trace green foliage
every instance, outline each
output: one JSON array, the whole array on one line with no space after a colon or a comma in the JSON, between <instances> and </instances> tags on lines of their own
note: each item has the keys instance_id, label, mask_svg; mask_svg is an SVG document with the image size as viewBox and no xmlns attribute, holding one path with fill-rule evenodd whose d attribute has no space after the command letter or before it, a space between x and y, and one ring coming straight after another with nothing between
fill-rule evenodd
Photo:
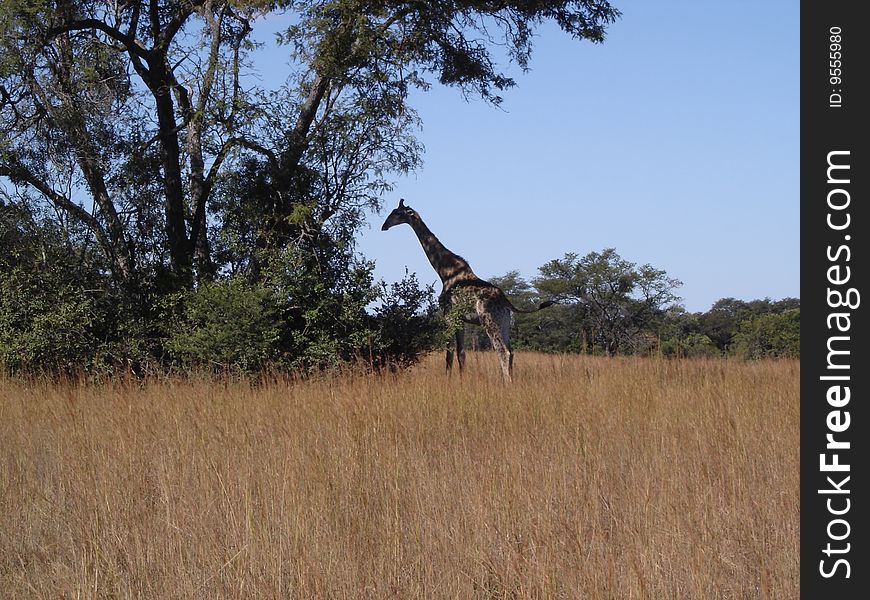
<instances>
[{"instance_id":1,"label":"green foliage","mask_svg":"<svg viewBox=\"0 0 870 600\"><path fill-rule=\"evenodd\" d=\"M76 279L77 271L33 271L17 268L0 272L0 371L23 374L109 375L122 372L143 373L159 369L162 361L162 341L152 306L140 296L108 293L104 289L89 287Z\"/></svg>"},{"instance_id":2,"label":"green foliage","mask_svg":"<svg viewBox=\"0 0 870 600\"><path fill-rule=\"evenodd\" d=\"M177 295L173 303L175 318L164 317L165 324L173 324L166 343L173 364L183 368L207 369L222 372L240 371L254 373L269 368L309 371L336 367L343 363L358 361L376 368L402 368L413 364L426 351L443 344L444 321L438 313L431 286L422 289L413 274L390 286L374 286L371 277L372 264L365 263L335 271L335 280L325 281L297 255L285 251L265 262L264 283L252 283L240 276L200 286L197 290ZM375 301L379 301L370 315L365 307Z\"/></svg>"},{"instance_id":3,"label":"green foliage","mask_svg":"<svg viewBox=\"0 0 870 600\"><path fill-rule=\"evenodd\" d=\"M774 314L800 307L799 299L787 298L777 301L772 301L768 299L747 301L738 300L734 298L723 298L714 303L710 310L697 316L697 330L708 336L723 353L731 352L735 337L743 322L767 314Z\"/></svg>"},{"instance_id":4,"label":"green foliage","mask_svg":"<svg viewBox=\"0 0 870 600\"><path fill-rule=\"evenodd\" d=\"M330 0L293 2L300 19L286 32L286 40L300 52L315 56L315 68L323 75L344 80L355 87L377 87L391 98L403 98L409 85L427 88L426 73L432 73L441 84L459 87L465 94L474 93L495 104L502 100L499 93L515 85L515 81L500 69L497 58L502 53L524 70L529 66L536 27L546 21L553 21L564 31L576 38L602 43L606 28L621 15L608 1L596 0L529 2L482 2L476 1L411 3L390 1L373 4L356 0Z\"/></svg>"},{"instance_id":5,"label":"green foliage","mask_svg":"<svg viewBox=\"0 0 870 600\"><path fill-rule=\"evenodd\" d=\"M541 352L570 353L582 353L591 351L584 322L587 316L586 308L579 304L564 304L553 306L537 313L516 315L513 336L515 349L529 350Z\"/></svg>"},{"instance_id":6,"label":"green foliage","mask_svg":"<svg viewBox=\"0 0 870 600\"><path fill-rule=\"evenodd\" d=\"M170 314L175 313L177 318L166 318L167 333L166 348L173 362L187 368L204 368L221 372L235 371L252 372L258 371L278 358L279 343L282 326L280 321L277 301L271 290L255 284L250 284L240 276L205 284L192 291L182 292L172 298Z\"/></svg>"},{"instance_id":7,"label":"green foliage","mask_svg":"<svg viewBox=\"0 0 870 600\"><path fill-rule=\"evenodd\" d=\"M364 353L371 334L365 307L377 298L377 290L372 281L372 265L367 263L360 265L350 265L333 280L323 280L312 267L297 266L294 276L272 282L279 294L286 299L283 311L283 317L287 330L282 342L285 353L291 358L290 366L309 370L334 367L343 362L355 360Z\"/></svg>"},{"instance_id":8,"label":"green foliage","mask_svg":"<svg viewBox=\"0 0 870 600\"><path fill-rule=\"evenodd\" d=\"M529 314L516 313L512 339L515 348L547 352L626 353L655 354L677 357L723 357L728 355L745 358L780 357L800 357L799 299L790 298L774 301L768 299L745 301L729 298L720 299L705 313L689 313L680 304L674 290L681 283L661 270L648 265L638 266L621 258L613 248L599 252L592 252L583 257L570 253L541 267L538 276L529 284L515 270L490 280L501 287L518 308L530 309L547 299L556 299L560 304ZM478 329L474 329L472 338L477 348L489 348L488 338Z\"/></svg>"},{"instance_id":9,"label":"green foliage","mask_svg":"<svg viewBox=\"0 0 870 600\"><path fill-rule=\"evenodd\" d=\"M471 291L460 286L456 286L448 295L443 293L439 298L439 303L444 314L447 328L446 333L449 339L459 331L465 328L464 318L468 315L475 315L477 298Z\"/></svg>"},{"instance_id":10,"label":"green foliage","mask_svg":"<svg viewBox=\"0 0 870 600\"><path fill-rule=\"evenodd\" d=\"M0 272L0 362L11 372L67 372L81 365L92 365L90 347L98 324L94 314L94 300L79 287L68 283L54 280L44 274L34 275L20 269Z\"/></svg>"},{"instance_id":11,"label":"green foliage","mask_svg":"<svg viewBox=\"0 0 870 600\"><path fill-rule=\"evenodd\" d=\"M681 306L670 310L658 331L661 341L662 354L678 356L731 356L743 358L786 357L800 358L799 300L790 297L775 302L769 299L746 301L729 298L723 298L716 302L708 312L689 314Z\"/></svg>"},{"instance_id":12,"label":"green foliage","mask_svg":"<svg viewBox=\"0 0 870 600\"><path fill-rule=\"evenodd\" d=\"M753 359L775 357L800 358L800 308L786 310L780 313L767 313L747 319L741 322L738 331L734 337L733 354L743 358Z\"/></svg>"},{"instance_id":13,"label":"green foliage","mask_svg":"<svg viewBox=\"0 0 870 600\"><path fill-rule=\"evenodd\" d=\"M76 255L62 244L62 231L24 206L7 205L0 201L0 368L13 372L45 372L60 373L74 371L81 365L98 368L100 360L93 346L101 344L107 318L105 309L109 303L104 300L99 277L78 267L88 260L87 254Z\"/></svg>"},{"instance_id":14,"label":"green foliage","mask_svg":"<svg viewBox=\"0 0 870 600\"><path fill-rule=\"evenodd\" d=\"M648 334L662 318L665 312L680 298L673 292L682 282L667 276L666 272L647 264L639 266L621 258L612 247L599 252L592 252L582 257L572 253L566 254L564 258L551 261L540 267L540 276L533 282L539 294L569 304L582 305L583 309L574 314L582 320L574 324L589 351L599 350L613 355L619 351L640 352L647 350L651 344Z\"/></svg>"},{"instance_id":15,"label":"green foliage","mask_svg":"<svg viewBox=\"0 0 870 600\"><path fill-rule=\"evenodd\" d=\"M663 340L661 344L661 351L663 355L669 356L695 358L706 357L721 357L722 354L709 337L700 333L690 333L683 337L671 338Z\"/></svg>"},{"instance_id":16,"label":"green foliage","mask_svg":"<svg viewBox=\"0 0 870 600\"><path fill-rule=\"evenodd\" d=\"M517 270L513 270L502 276L493 277L489 279L490 282L502 289L516 307L525 310L535 307L538 303L536 291L529 282L524 279Z\"/></svg>"},{"instance_id":17,"label":"green foliage","mask_svg":"<svg viewBox=\"0 0 870 600\"><path fill-rule=\"evenodd\" d=\"M439 313L432 285L421 288L415 274L406 274L403 279L390 285L382 284L381 304L373 310L374 335L372 339L370 359L373 365L379 368L386 366L391 368L406 367L416 362L424 353L439 347L443 347L446 342L447 328L445 321Z\"/></svg>"}]
</instances>

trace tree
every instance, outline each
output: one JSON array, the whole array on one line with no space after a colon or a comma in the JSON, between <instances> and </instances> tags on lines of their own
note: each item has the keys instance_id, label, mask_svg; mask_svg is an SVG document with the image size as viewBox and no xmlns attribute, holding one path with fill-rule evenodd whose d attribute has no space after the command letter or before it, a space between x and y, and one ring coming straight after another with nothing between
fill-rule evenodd
<instances>
[{"instance_id":1,"label":"tree","mask_svg":"<svg viewBox=\"0 0 870 600\"><path fill-rule=\"evenodd\" d=\"M600 252L592 252L582 257L570 252L563 258L548 262L539 269L540 274L533 283L541 295L566 303L584 305L583 335L589 345L598 344L607 355L613 355L621 349L638 350L649 341L646 336L657 319L661 318L665 310L679 299L674 291L682 282L668 276L664 270L657 269L648 264L639 266L623 259L611 247Z\"/></svg>"},{"instance_id":2,"label":"tree","mask_svg":"<svg viewBox=\"0 0 870 600\"><path fill-rule=\"evenodd\" d=\"M777 301L773 301L768 298L744 301L729 297L720 299L714 303L710 310L698 316L699 331L709 337L722 352L729 352L742 322L762 315L779 313L792 309L800 307L800 300L793 298L787 298Z\"/></svg>"},{"instance_id":3,"label":"tree","mask_svg":"<svg viewBox=\"0 0 870 600\"><path fill-rule=\"evenodd\" d=\"M106 256L116 279L128 280L149 261L168 268L179 286L214 274L208 234L209 201L221 173L235 159L256 157L267 176L269 198L278 214L272 224L294 214L306 192L328 197L322 210L310 212L315 229L339 211L347 186L369 177L382 192L384 174L416 167L415 147L399 144L369 163L369 150L381 151L415 123L406 101L409 86L428 87L423 74L435 73L440 82L500 103L499 93L515 83L498 69L491 50L503 42L510 58L525 70L530 59L533 28L544 20L554 20L571 35L601 42L606 27L619 13L606 2L591 0L567 2L429 3L337 1L317 2L279 2L211 0L5 2L0 42L4 57L0 67L0 175L31 199L37 198L85 227ZM272 96L242 83L253 20L271 11L292 11L296 22L282 38L292 50L301 76ZM144 248L135 240L137 231L149 229L159 211L161 241ZM330 146L333 132L344 128L340 147ZM317 173L315 190L308 189L312 172Z\"/></svg>"},{"instance_id":4,"label":"tree","mask_svg":"<svg viewBox=\"0 0 870 600\"><path fill-rule=\"evenodd\" d=\"M170 270L181 284L191 281L194 256L198 256L200 274L211 271L205 232L207 203L215 179L231 150L247 142L236 133L251 111L237 83L250 16L232 8L232 3L205 0L166 2L9 2L1 40L6 59L0 72L2 95L0 173L23 193L35 197L85 226L101 247L117 280L129 281L149 258L159 265L166 254ZM159 244L137 245L136 233L156 234L148 225L157 210L162 213ZM192 32L194 16L203 30Z\"/></svg>"}]
</instances>

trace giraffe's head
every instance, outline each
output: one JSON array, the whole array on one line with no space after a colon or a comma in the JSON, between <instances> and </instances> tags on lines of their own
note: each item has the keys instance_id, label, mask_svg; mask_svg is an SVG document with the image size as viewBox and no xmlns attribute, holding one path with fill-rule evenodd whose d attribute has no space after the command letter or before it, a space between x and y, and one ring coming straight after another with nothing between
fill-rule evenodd
<instances>
[{"instance_id":1,"label":"giraffe's head","mask_svg":"<svg viewBox=\"0 0 870 600\"><path fill-rule=\"evenodd\" d=\"M410 223L412 218L418 218L418 214L410 207L404 205L404 199L400 199L399 206L393 210L382 225L382 231L385 231L394 226L405 223Z\"/></svg>"}]
</instances>

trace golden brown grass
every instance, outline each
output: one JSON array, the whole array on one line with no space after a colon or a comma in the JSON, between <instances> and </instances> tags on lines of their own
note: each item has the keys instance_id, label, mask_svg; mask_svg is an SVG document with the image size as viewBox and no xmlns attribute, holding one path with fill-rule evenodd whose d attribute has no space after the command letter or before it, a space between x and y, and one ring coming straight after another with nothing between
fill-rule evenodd
<instances>
[{"instance_id":1,"label":"golden brown grass","mask_svg":"<svg viewBox=\"0 0 870 600\"><path fill-rule=\"evenodd\" d=\"M446 378L439 356L399 376L347 376L312 382L252 384L184 381L98 386L0 381L0 593L1 597L282 598L797 598L799 582L799 362L683 361L518 355L514 386L502 386L492 355L472 356L466 376Z\"/></svg>"}]
</instances>

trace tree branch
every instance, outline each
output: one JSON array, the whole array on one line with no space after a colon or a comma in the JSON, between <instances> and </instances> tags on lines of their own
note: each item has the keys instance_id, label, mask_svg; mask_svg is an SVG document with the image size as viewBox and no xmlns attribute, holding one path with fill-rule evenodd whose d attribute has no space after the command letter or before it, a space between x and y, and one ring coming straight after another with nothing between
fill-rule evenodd
<instances>
[{"instance_id":1,"label":"tree branch","mask_svg":"<svg viewBox=\"0 0 870 600\"><path fill-rule=\"evenodd\" d=\"M97 19L88 18L69 22L59 26L51 28L47 33L47 37L50 39L54 38L64 33L68 33L74 31L79 31L96 29L104 33L112 39L122 44L129 53L143 59L148 60L152 53L149 49L145 48L133 35L126 34L116 28L110 26L104 22Z\"/></svg>"},{"instance_id":2,"label":"tree branch","mask_svg":"<svg viewBox=\"0 0 870 600\"><path fill-rule=\"evenodd\" d=\"M266 157L272 170L276 171L278 167L278 161L274 152L260 145L240 137L233 137L226 141L221 147L203 181L201 196L196 205L191 228L191 240L196 240L205 222L205 205L213 187L218 174L223 163L233 148L242 147L258 153Z\"/></svg>"},{"instance_id":3,"label":"tree branch","mask_svg":"<svg viewBox=\"0 0 870 600\"><path fill-rule=\"evenodd\" d=\"M12 163L0 163L0 176L8 178L14 184L25 184L35 189L54 205L82 223L91 230L104 250L110 258L114 256L114 252L105 230L97 218L65 196L54 190L50 185L39 178L26 167L16 161Z\"/></svg>"},{"instance_id":4,"label":"tree branch","mask_svg":"<svg viewBox=\"0 0 870 600\"><path fill-rule=\"evenodd\" d=\"M289 146L285 155L285 165L294 169L300 161L309 141L309 132L325 93L330 84L329 78L316 74L306 99L301 108L295 125L290 135Z\"/></svg>"},{"instance_id":5,"label":"tree branch","mask_svg":"<svg viewBox=\"0 0 870 600\"><path fill-rule=\"evenodd\" d=\"M152 29L154 32L155 46L166 49L177 34L194 11L202 6L209 0L192 1L188 3L184 3L182 8L169 20L164 27L160 31L158 11L159 2L156 0L151 1L152 9Z\"/></svg>"}]
</instances>

